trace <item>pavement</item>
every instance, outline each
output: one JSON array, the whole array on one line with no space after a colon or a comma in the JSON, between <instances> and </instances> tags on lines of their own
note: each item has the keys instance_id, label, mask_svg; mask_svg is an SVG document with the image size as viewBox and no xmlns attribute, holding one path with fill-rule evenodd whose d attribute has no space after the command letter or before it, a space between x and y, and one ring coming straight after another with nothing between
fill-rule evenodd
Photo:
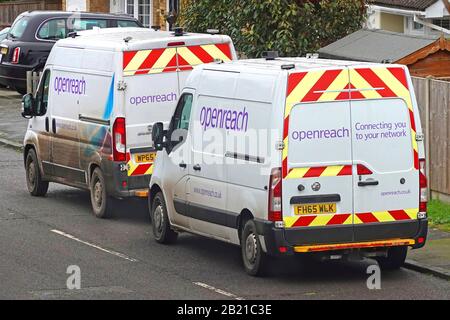
<instances>
[{"instance_id":1,"label":"pavement","mask_svg":"<svg viewBox=\"0 0 450 320\"><path fill-rule=\"evenodd\" d=\"M426 248L409 251L407 267L398 271L381 273L381 290L370 290L367 286L367 267L376 263L372 260L354 261L311 262L304 265L303 260L291 258L277 262L270 278L252 278L245 274L241 265L239 247L189 234L181 234L177 244L169 246L157 244L153 239L145 201L136 199L120 202L115 206L114 217L108 220L101 220L94 217L91 212L88 192L52 183L46 198L35 198L30 196L26 187L22 156L18 151L0 145L0 257L0 299L235 299L257 300L271 299L450 299L450 285L448 274L450 267L450 234L431 228ZM12 94L8 95L0 91L0 115L4 123L0 127L4 143L20 144L26 128L26 120L20 118L20 99ZM81 269L81 290L67 290L68 269L72 265Z\"/></svg>"}]
</instances>

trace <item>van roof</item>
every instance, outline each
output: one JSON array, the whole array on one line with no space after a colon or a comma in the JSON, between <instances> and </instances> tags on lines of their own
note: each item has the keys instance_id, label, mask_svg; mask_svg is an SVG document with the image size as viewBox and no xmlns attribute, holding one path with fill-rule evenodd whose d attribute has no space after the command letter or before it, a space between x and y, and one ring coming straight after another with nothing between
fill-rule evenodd
<instances>
[{"instance_id":1,"label":"van roof","mask_svg":"<svg viewBox=\"0 0 450 320\"><path fill-rule=\"evenodd\" d=\"M273 60L269 60L262 58L258 59L238 60L225 63L218 63L205 65L201 68L212 70L218 70L241 72L261 72L278 73L285 69L291 72L305 71L317 69L329 69L342 68L350 66L360 66L367 67L382 66L386 67L386 64L354 61L336 60L326 59L294 57L295 58L277 58Z\"/></svg>"},{"instance_id":2,"label":"van roof","mask_svg":"<svg viewBox=\"0 0 450 320\"><path fill-rule=\"evenodd\" d=\"M113 51L133 51L149 49L163 46L166 47L168 42L184 42L189 45L203 44L208 43L219 43L231 41L228 36L206 34L186 33L182 36L175 36L173 32L165 31L155 31L151 29L143 28L109 28L107 29L97 29L79 32L76 37L63 39L57 42L55 46L62 47L71 47L91 49L99 49ZM123 39L130 38L128 43Z\"/></svg>"}]
</instances>

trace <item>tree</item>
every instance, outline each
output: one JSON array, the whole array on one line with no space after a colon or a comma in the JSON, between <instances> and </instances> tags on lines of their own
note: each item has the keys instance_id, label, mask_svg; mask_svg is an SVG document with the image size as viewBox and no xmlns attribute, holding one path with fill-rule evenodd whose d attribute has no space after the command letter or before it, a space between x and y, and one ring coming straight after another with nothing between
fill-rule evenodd
<instances>
[{"instance_id":1,"label":"tree","mask_svg":"<svg viewBox=\"0 0 450 320\"><path fill-rule=\"evenodd\" d=\"M366 18L365 2L361 0L256 0L185 0L182 8L179 24L185 27L187 31L196 32L204 32L208 29L214 28L232 37L238 51L248 57L259 57L263 51L272 50L277 50L281 56L299 56L311 52L315 52L321 47L337 40L361 28Z\"/></svg>"}]
</instances>

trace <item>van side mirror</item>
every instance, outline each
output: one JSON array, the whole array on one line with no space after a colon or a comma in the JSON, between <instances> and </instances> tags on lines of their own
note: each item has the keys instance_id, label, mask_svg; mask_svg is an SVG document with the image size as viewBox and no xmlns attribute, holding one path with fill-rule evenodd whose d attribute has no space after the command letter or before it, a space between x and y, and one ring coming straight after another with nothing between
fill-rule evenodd
<instances>
[{"instance_id":1,"label":"van side mirror","mask_svg":"<svg viewBox=\"0 0 450 320\"><path fill-rule=\"evenodd\" d=\"M29 119L34 116L35 116L34 106L35 102L35 100L32 94L31 93L27 93L29 94L24 95L22 99L22 112L21 114L24 118Z\"/></svg>"},{"instance_id":2,"label":"van side mirror","mask_svg":"<svg viewBox=\"0 0 450 320\"><path fill-rule=\"evenodd\" d=\"M164 145L163 141L164 137L164 129L163 124L162 122L158 122L154 124L152 128L152 138L155 150L159 151L164 149Z\"/></svg>"}]
</instances>

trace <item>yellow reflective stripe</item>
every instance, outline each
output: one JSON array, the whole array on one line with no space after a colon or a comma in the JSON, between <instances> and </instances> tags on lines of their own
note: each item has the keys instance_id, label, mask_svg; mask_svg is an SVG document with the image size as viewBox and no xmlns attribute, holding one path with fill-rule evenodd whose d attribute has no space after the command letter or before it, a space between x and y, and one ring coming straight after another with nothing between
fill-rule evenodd
<instances>
[{"instance_id":1,"label":"yellow reflective stripe","mask_svg":"<svg viewBox=\"0 0 450 320\"><path fill-rule=\"evenodd\" d=\"M203 62L187 47L179 47L177 50L179 55L190 65L193 66L203 64Z\"/></svg>"},{"instance_id":2,"label":"yellow reflective stripe","mask_svg":"<svg viewBox=\"0 0 450 320\"><path fill-rule=\"evenodd\" d=\"M372 213L376 218L379 222L389 222L396 221L388 211L382 211L378 212L372 212Z\"/></svg>"},{"instance_id":3,"label":"yellow reflective stripe","mask_svg":"<svg viewBox=\"0 0 450 320\"><path fill-rule=\"evenodd\" d=\"M343 166L327 166L325 170L324 170L320 176L322 177L326 177L337 176L340 171L345 167Z\"/></svg>"},{"instance_id":4,"label":"yellow reflective stripe","mask_svg":"<svg viewBox=\"0 0 450 320\"><path fill-rule=\"evenodd\" d=\"M320 215L316 215L315 219L309 224L310 227L317 226L324 226L333 218L334 214L318 214Z\"/></svg>"},{"instance_id":5,"label":"yellow reflective stripe","mask_svg":"<svg viewBox=\"0 0 450 320\"><path fill-rule=\"evenodd\" d=\"M213 59L219 59L226 62L226 61L230 61L230 58L225 55L216 45L212 44L208 45L202 45L201 48L205 50Z\"/></svg>"},{"instance_id":6,"label":"yellow reflective stripe","mask_svg":"<svg viewBox=\"0 0 450 320\"><path fill-rule=\"evenodd\" d=\"M295 168L290 171L286 178L289 179L295 179L302 178L310 168L308 167L304 167L306 168Z\"/></svg>"},{"instance_id":7,"label":"yellow reflective stripe","mask_svg":"<svg viewBox=\"0 0 450 320\"><path fill-rule=\"evenodd\" d=\"M410 93L408 89L386 68L372 68L371 70L388 86L390 90L394 92L397 96L402 98L405 99L409 109L412 110L412 105L411 100Z\"/></svg>"},{"instance_id":8,"label":"yellow reflective stripe","mask_svg":"<svg viewBox=\"0 0 450 320\"><path fill-rule=\"evenodd\" d=\"M133 75L140 67L152 51L153 50L141 50L143 51L138 51L131 61L129 63L124 70L124 74L127 75Z\"/></svg>"},{"instance_id":9,"label":"yellow reflective stripe","mask_svg":"<svg viewBox=\"0 0 450 320\"><path fill-rule=\"evenodd\" d=\"M284 217L283 220L285 224L285 227L289 228L293 226L293 224L297 221L298 217L294 216L290 216L288 217Z\"/></svg>"},{"instance_id":10,"label":"yellow reflective stripe","mask_svg":"<svg viewBox=\"0 0 450 320\"><path fill-rule=\"evenodd\" d=\"M148 74L150 74L161 73L167 66L171 60L172 60L176 53L176 49L174 48L169 48L165 50L164 51L162 55L161 55L153 66L149 71ZM176 69L176 67L173 68Z\"/></svg>"},{"instance_id":11,"label":"yellow reflective stripe","mask_svg":"<svg viewBox=\"0 0 450 320\"><path fill-rule=\"evenodd\" d=\"M151 165L149 169L145 172L145 175L152 174L153 172L153 165Z\"/></svg>"},{"instance_id":12,"label":"yellow reflective stripe","mask_svg":"<svg viewBox=\"0 0 450 320\"><path fill-rule=\"evenodd\" d=\"M327 89L321 96L318 100L319 101L334 101L341 94L343 89L345 90L348 89L349 81L349 75L347 70L345 69L344 68L332 83ZM330 91L334 91L335 92L330 92Z\"/></svg>"},{"instance_id":13,"label":"yellow reflective stripe","mask_svg":"<svg viewBox=\"0 0 450 320\"><path fill-rule=\"evenodd\" d=\"M358 73L358 72L353 69L350 69L350 81L353 86L357 89L368 89L373 87ZM378 99L383 97L375 90L363 90L359 92L367 99Z\"/></svg>"},{"instance_id":14,"label":"yellow reflective stripe","mask_svg":"<svg viewBox=\"0 0 450 320\"><path fill-rule=\"evenodd\" d=\"M285 118L291 113L292 107L296 104L301 102L306 95L313 87L326 71L324 70L317 72L308 72L305 76L291 93L286 99L286 103Z\"/></svg>"},{"instance_id":15,"label":"yellow reflective stripe","mask_svg":"<svg viewBox=\"0 0 450 320\"><path fill-rule=\"evenodd\" d=\"M353 214L352 214L344 221L343 225L344 223L344 225L353 224Z\"/></svg>"},{"instance_id":16,"label":"yellow reflective stripe","mask_svg":"<svg viewBox=\"0 0 450 320\"><path fill-rule=\"evenodd\" d=\"M412 219L417 219L417 215L419 210L418 208L413 208L411 209L406 209L404 210L408 216Z\"/></svg>"},{"instance_id":17,"label":"yellow reflective stripe","mask_svg":"<svg viewBox=\"0 0 450 320\"><path fill-rule=\"evenodd\" d=\"M133 162L135 161L130 160L128 163L128 176L131 176L134 171L135 171L138 166L139 165Z\"/></svg>"}]
</instances>

